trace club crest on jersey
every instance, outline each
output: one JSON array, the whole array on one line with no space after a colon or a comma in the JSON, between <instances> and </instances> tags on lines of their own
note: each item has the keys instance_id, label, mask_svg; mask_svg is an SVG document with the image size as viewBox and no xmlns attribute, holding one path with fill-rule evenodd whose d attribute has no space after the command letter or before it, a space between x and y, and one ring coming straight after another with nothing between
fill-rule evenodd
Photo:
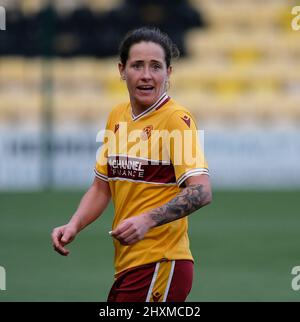
<instances>
[{"instance_id":1,"label":"club crest on jersey","mask_svg":"<svg viewBox=\"0 0 300 322\"><path fill-rule=\"evenodd\" d=\"M151 124L150 126L146 126L142 131L141 135L141 139L146 141L147 140L149 139L151 135L151 131L153 130L153 126Z\"/></svg>"},{"instance_id":2,"label":"club crest on jersey","mask_svg":"<svg viewBox=\"0 0 300 322\"><path fill-rule=\"evenodd\" d=\"M158 292L154 292L156 293L152 293L153 302L159 302L160 299L162 295Z\"/></svg>"},{"instance_id":3,"label":"club crest on jersey","mask_svg":"<svg viewBox=\"0 0 300 322\"><path fill-rule=\"evenodd\" d=\"M190 117L187 116L187 115L183 115L185 116L180 118L186 123L189 128L190 126Z\"/></svg>"},{"instance_id":4,"label":"club crest on jersey","mask_svg":"<svg viewBox=\"0 0 300 322\"><path fill-rule=\"evenodd\" d=\"M119 127L119 123L117 124L115 124L114 133L116 133L118 131Z\"/></svg>"}]
</instances>

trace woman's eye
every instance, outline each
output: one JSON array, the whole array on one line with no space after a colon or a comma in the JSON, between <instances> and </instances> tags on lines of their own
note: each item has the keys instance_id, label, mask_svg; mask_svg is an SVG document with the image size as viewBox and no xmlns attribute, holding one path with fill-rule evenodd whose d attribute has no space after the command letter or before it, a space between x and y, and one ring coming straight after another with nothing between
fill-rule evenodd
<instances>
[{"instance_id":1,"label":"woman's eye","mask_svg":"<svg viewBox=\"0 0 300 322\"><path fill-rule=\"evenodd\" d=\"M141 68L141 64L133 64L133 68L137 69Z\"/></svg>"},{"instance_id":2,"label":"woman's eye","mask_svg":"<svg viewBox=\"0 0 300 322\"><path fill-rule=\"evenodd\" d=\"M156 70L161 68L161 66L159 65L155 65L152 67Z\"/></svg>"}]
</instances>

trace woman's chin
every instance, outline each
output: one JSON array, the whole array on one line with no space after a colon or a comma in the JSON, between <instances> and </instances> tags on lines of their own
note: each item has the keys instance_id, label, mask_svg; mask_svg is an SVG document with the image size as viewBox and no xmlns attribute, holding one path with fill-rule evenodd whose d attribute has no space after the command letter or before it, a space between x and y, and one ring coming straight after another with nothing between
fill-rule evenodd
<instances>
[{"instance_id":1,"label":"woman's chin","mask_svg":"<svg viewBox=\"0 0 300 322\"><path fill-rule=\"evenodd\" d=\"M151 96L142 96L144 97L139 97L137 100L138 105L140 105L142 107L149 107L154 104L156 100L155 97Z\"/></svg>"}]
</instances>

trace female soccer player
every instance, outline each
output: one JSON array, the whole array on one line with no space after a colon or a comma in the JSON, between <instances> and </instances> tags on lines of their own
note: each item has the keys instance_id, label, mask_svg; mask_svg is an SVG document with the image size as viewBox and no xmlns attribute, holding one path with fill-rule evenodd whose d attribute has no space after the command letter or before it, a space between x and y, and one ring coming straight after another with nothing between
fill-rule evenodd
<instances>
[{"instance_id":1,"label":"female soccer player","mask_svg":"<svg viewBox=\"0 0 300 322\"><path fill-rule=\"evenodd\" d=\"M106 141L96 162L94 182L84 196L68 224L55 228L52 233L53 248L62 255L66 256L70 252L64 246L71 242L81 230L100 216L112 198L115 213L111 233L115 249L115 280L108 297L108 302L158 302L185 301L191 289L193 277L193 259L189 246L187 216L195 211L211 202L211 190L207 165L199 143L196 125L189 111L170 98L167 93L169 78L172 72L171 59L179 55L178 50L167 35L155 28L143 27L128 33L121 43L119 69L121 77L126 82L129 95L129 102L117 105L111 112L107 122L106 131L115 137L114 146Z\"/></svg>"}]
</instances>

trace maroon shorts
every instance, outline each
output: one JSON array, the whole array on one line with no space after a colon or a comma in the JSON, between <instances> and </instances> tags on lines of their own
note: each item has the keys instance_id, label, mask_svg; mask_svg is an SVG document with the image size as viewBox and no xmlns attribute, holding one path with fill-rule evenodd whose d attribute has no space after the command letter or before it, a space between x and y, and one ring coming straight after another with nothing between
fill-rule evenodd
<instances>
[{"instance_id":1,"label":"maroon shorts","mask_svg":"<svg viewBox=\"0 0 300 322\"><path fill-rule=\"evenodd\" d=\"M117 277L110 291L107 301L110 302L183 302L187 297L192 287L193 273L193 262L189 260L174 260L170 261L163 261L136 267L121 273Z\"/></svg>"}]
</instances>

